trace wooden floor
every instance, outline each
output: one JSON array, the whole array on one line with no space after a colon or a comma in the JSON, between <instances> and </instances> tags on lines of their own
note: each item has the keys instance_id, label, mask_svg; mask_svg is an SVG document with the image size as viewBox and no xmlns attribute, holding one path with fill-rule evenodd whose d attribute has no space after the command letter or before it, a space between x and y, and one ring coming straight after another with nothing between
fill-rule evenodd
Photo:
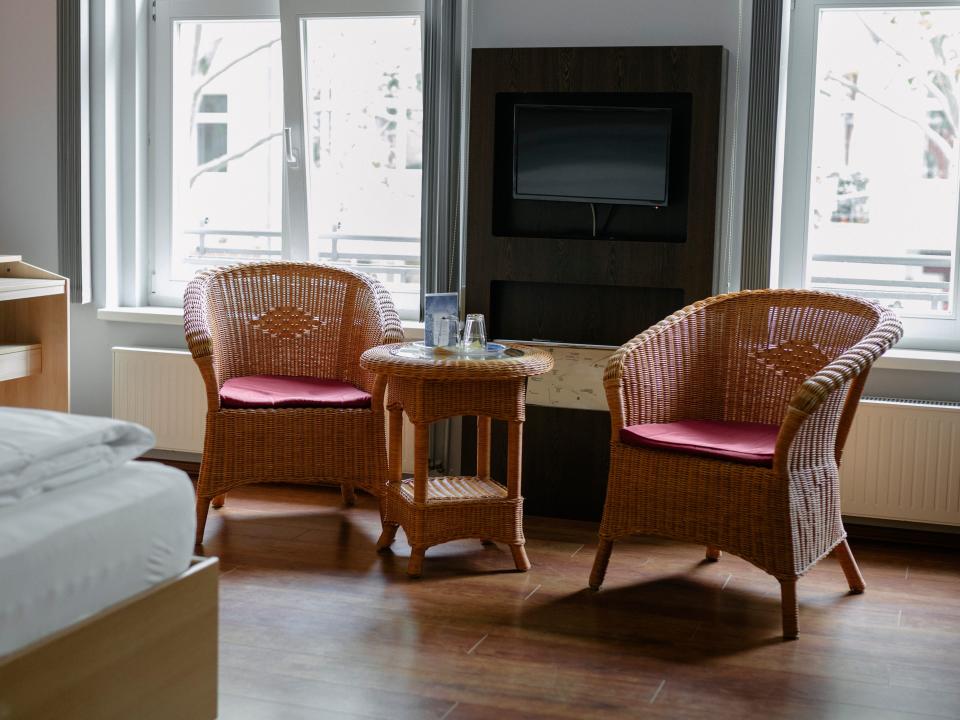
<instances>
[{"instance_id":1,"label":"wooden floor","mask_svg":"<svg viewBox=\"0 0 960 720\"><path fill-rule=\"evenodd\" d=\"M605 585L596 595L585 588L597 539L594 525L531 518L526 522L531 572L516 573L507 547L484 548L479 541L454 542L428 551L421 580L408 580L404 572L409 551L401 530L392 555L375 554L380 519L373 500L363 496L355 509L341 509L337 490L257 486L230 493L225 509L210 511L204 551L221 557L221 718L228 720L355 718L608 718L617 717L712 718L960 718L960 562L955 552L861 542L852 545L867 583L867 594L849 597L839 564L829 558L800 582L800 640L781 641L778 582L740 560L726 555L718 564L701 562L703 548L645 538L616 545Z\"/></svg>"}]
</instances>

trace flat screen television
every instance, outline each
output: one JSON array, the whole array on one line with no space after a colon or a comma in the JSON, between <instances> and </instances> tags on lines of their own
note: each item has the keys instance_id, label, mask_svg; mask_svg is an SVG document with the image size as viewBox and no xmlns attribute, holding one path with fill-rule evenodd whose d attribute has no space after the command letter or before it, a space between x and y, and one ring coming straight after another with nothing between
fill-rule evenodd
<instances>
[{"instance_id":1,"label":"flat screen television","mask_svg":"<svg viewBox=\"0 0 960 720\"><path fill-rule=\"evenodd\" d=\"M513 198L518 199L666 206L668 201L670 138L672 111L668 108L576 106L566 105L516 104L514 108Z\"/></svg>"}]
</instances>

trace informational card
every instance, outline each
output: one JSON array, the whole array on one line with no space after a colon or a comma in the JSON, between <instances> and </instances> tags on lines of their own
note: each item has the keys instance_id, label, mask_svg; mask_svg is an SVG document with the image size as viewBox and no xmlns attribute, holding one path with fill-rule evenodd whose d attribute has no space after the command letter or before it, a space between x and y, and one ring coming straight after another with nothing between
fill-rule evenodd
<instances>
[{"instance_id":1,"label":"informational card","mask_svg":"<svg viewBox=\"0 0 960 720\"><path fill-rule=\"evenodd\" d=\"M425 293L424 332L424 345L428 347L443 346L450 344L448 337L440 337L443 331L440 319L446 317L458 318L459 310L459 302L458 293Z\"/></svg>"}]
</instances>

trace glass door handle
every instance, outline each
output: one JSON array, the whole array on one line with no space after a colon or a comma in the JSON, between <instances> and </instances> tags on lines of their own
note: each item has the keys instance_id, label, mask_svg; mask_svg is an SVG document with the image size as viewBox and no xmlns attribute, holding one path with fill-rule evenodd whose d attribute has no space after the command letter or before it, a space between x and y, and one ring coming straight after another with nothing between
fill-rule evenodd
<instances>
[{"instance_id":1,"label":"glass door handle","mask_svg":"<svg viewBox=\"0 0 960 720\"><path fill-rule=\"evenodd\" d=\"M298 159L293 146L293 142L292 127L284 127L283 132L285 159L288 165L295 166L298 164Z\"/></svg>"}]
</instances>

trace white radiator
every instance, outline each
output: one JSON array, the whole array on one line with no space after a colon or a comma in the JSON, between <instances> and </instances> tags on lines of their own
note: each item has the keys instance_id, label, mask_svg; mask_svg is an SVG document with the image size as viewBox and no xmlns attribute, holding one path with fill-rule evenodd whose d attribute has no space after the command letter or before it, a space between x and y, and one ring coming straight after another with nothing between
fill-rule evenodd
<instances>
[{"instance_id":1,"label":"white radiator","mask_svg":"<svg viewBox=\"0 0 960 720\"><path fill-rule=\"evenodd\" d=\"M113 417L139 423L151 429L156 434L156 449L202 454L206 409L206 396L202 378L189 352L185 350L125 347L113 347L112 406Z\"/></svg>"},{"instance_id":2,"label":"white radiator","mask_svg":"<svg viewBox=\"0 0 960 720\"><path fill-rule=\"evenodd\" d=\"M206 411L206 396L202 378L188 350L127 347L113 347L112 413L115 418L136 422L150 428L156 435L156 449L202 454ZM404 415L404 472L413 473L414 433L408 419Z\"/></svg>"},{"instance_id":3,"label":"white radiator","mask_svg":"<svg viewBox=\"0 0 960 720\"><path fill-rule=\"evenodd\" d=\"M846 445L841 466L841 504L844 515L869 518L926 523L960 525L960 403L938 403L872 398L862 400Z\"/></svg>"}]
</instances>

